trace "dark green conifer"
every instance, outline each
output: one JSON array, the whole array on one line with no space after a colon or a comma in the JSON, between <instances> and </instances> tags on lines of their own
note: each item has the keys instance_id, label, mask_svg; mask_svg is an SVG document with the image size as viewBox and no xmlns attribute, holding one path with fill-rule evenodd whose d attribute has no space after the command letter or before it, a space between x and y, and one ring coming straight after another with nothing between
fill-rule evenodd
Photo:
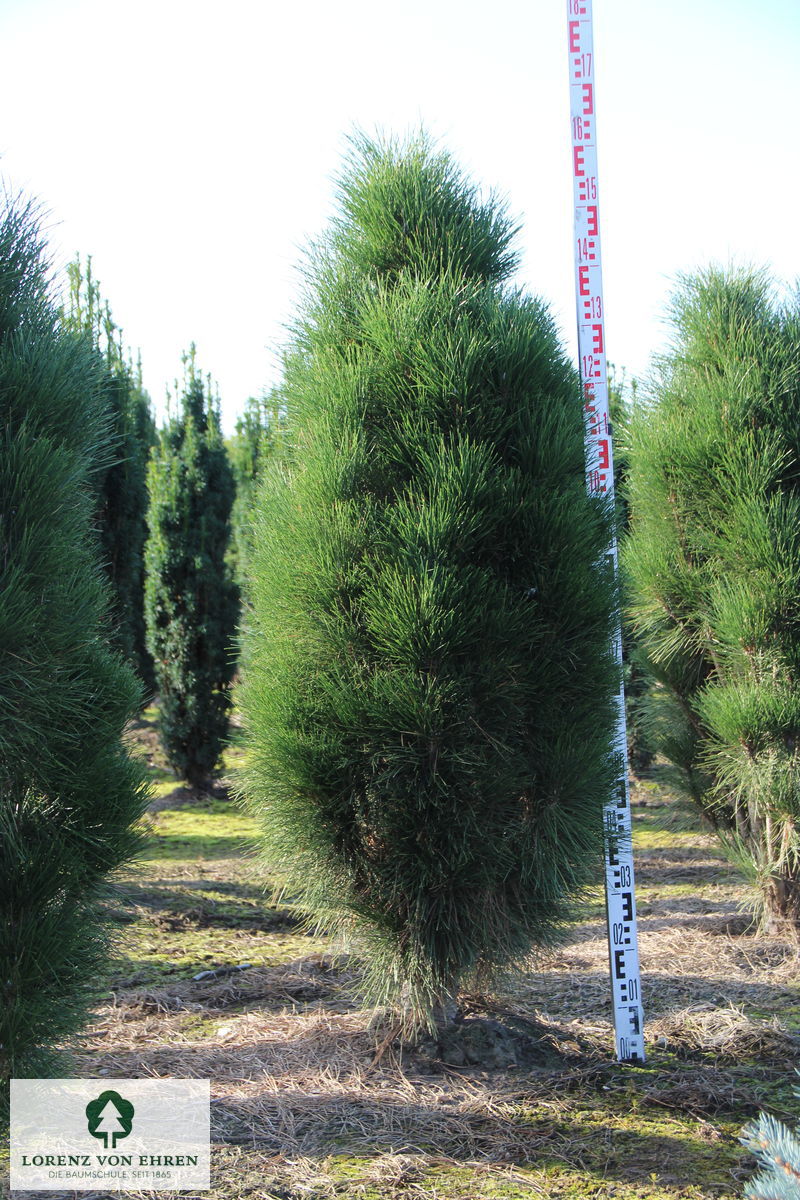
<instances>
[{"instance_id":1,"label":"dark green conifer","mask_svg":"<svg viewBox=\"0 0 800 1200\"><path fill-rule=\"evenodd\" d=\"M552 942L584 885L600 879L601 810L614 779L609 749L616 671L608 653L613 586L597 565L611 532L605 503L586 496L580 390L545 305L503 285L516 263L511 222L495 199L483 202L452 161L421 136L404 147L358 139L340 183L340 215L309 259L307 293L287 366L286 391L292 448L269 473L256 518L243 706L248 746L247 794L263 826L267 862L283 872L291 895L326 925L358 935L367 954L369 994L378 1002L404 996L414 1023L444 1018L461 984L524 959L531 947Z\"/></svg>"},{"instance_id":2,"label":"dark green conifer","mask_svg":"<svg viewBox=\"0 0 800 1200\"><path fill-rule=\"evenodd\" d=\"M173 769L195 787L208 785L226 740L230 702L230 683L235 670L235 640L238 599L227 558L234 490L233 477L220 430L219 411L212 400L210 385L197 372L193 348L185 360L186 374L180 415L163 430L150 462L148 523L150 534L146 551L146 611L149 649L153 657L160 702L160 728L166 755Z\"/></svg>"},{"instance_id":3,"label":"dark green conifer","mask_svg":"<svg viewBox=\"0 0 800 1200\"><path fill-rule=\"evenodd\" d=\"M625 556L631 587L631 620L656 682L648 709L654 745L678 768L677 777L758 885L769 922L800 931L800 702L800 474L800 306L778 304L770 280L759 272L710 269L684 281L673 302L674 345L655 379L649 404L640 406L632 426L630 488L633 532Z\"/></svg>"},{"instance_id":4,"label":"dark green conifer","mask_svg":"<svg viewBox=\"0 0 800 1200\"><path fill-rule=\"evenodd\" d=\"M5 196L0 214L0 1082L0 1109L5 1105L7 1078L61 1073L51 1048L81 1025L104 965L104 940L98 898L109 874L129 859L141 840L133 826L147 803L141 767L128 757L121 740L123 728L140 703L140 689L132 670L108 644L108 590L93 524L97 482L114 455L112 424L96 359L84 340L62 327L50 296L49 274L35 210Z\"/></svg>"},{"instance_id":5,"label":"dark green conifer","mask_svg":"<svg viewBox=\"0 0 800 1200\"><path fill-rule=\"evenodd\" d=\"M84 269L79 258L67 267L70 284L69 308L65 316L67 325L86 337L98 358L101 382L113 420L115 451L113 460L98 481L98 514L103 562L112 586L111 630L113 642L133 664L149 693L155 688L152 660L146 646L144 611L144 549L147 536L146 516L148 501L146 478L149 454L156 438L149 398L141 385L141 374L126 357L121 332L114 323L108 303L103 301L89 258Z\"/></svg>"}]
</instances>

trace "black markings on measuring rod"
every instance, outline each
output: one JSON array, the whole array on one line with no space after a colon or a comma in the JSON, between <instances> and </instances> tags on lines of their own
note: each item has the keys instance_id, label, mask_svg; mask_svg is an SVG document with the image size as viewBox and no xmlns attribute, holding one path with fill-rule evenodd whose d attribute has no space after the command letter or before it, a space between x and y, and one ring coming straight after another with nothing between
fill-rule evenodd
<instances>
[{"instance_id":1,"label":"black markings on measuring rod","mask_svg":"<svg viewBox=\"0 0 800 1200\"><path fill-rule=\"evenodd\" d=\"M612 942L614 946L632 947L634 943L634 932L632 922L624 921L612 921Z\"/></svg>"},{"instance_id":2,"label":"black markings on measuring rod","mask_svg":"<svg viewBox=\"0 0 800 1200\"><path fill-rule=\"evenodd\" d=\"M628 855L632 851L631 838L626 818L626 813L619 810L619 805L616 809L606 809L604 819L604 828L607 865L611 867L620 867L620 855Z\"/></svg>"},{"instance_id":3,"label":"black markings on measuring rod","mask_svg":"<svg viewBox=\"0 0 800 1200\"><path fill-rule=\"evenodd\" d=\"M620 997L622 1004L627 1004L633 1007L633 1002L639 1000L639 989L638 978L631 976L625 978L621 984L620 991Z\"/></svg>"},{"instance_id":4,"label":"black markings on measuring rod","mask_svg":"<svg viewBox=\"0 0 800 1200\"><path fill-rule=\"evenodd\" d=\"M639 1052L638 1047L633 1043L640 1040L640 1034L637 1034L635 1039L631 1038L621 1037L618 1040L618 1057L620 1061L627 1062L634 1064L644 1063L645 1060L643 1054Z\"/></svg>"},{"instance_id":5,"label":"black markings on measuring rod","mask_svg":"<svg viewBox=\"0 0 800 1200\"><path fill-rule=\"evenodd\" d=\"M632 887L633 877L631 866L627 863L621 863L612 869L611 875L613 888L620 891Z\"/></svg>"},{"instance_id":6,"label":"black markings on measuring rod","mask_svg":"<svg viewBox=\"0 0 800 1200\"><path fill-rule=\"evenodd\" d=\"M621 809L629 807L627 782L624 776L617 780L617 807ZM624 700L624 691L622 694Z\"/></svg>"}]
</instances>

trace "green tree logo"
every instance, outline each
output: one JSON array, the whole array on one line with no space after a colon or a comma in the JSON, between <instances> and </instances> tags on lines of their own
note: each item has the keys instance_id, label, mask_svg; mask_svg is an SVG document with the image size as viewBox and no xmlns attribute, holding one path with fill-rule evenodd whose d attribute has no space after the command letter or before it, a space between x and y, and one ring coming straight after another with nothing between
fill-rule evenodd
<instances>
[{"instance_id":1,"label":"green tree logo","mask_svg":"<svg viewBox=\"0 0 800 1200\"><path fill-rule=\"evenodd\" d=\"M85 1110L88 1122L88 1130L92 1136L104 1139L104 1149L115 1149L117 1140L128 1136L131 1132L134 1113L134 1106L115 1091L108 1089L88 1104Z\"/></svg>"}]
</instances>

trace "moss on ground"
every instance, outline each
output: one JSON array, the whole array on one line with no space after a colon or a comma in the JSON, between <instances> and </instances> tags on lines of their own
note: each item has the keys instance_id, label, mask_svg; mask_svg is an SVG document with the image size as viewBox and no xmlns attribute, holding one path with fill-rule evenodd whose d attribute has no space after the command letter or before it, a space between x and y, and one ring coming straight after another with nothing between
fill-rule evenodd
<instances>
[{"instance_id":1,"label":"moss on ground","mask_svg":"<svg viewBox=\"0 0 800 1200\"><path fill-rule=\"evenodd\" d=\"M683 821L665 820L662 809L644 809L637 807L634 811L632 826L634 851L645 851L655 849L673 850L705 848L715 857L719 852L719 845L709 833L705 835L690 827Z\"/></svg>"},{"instance_id":2,"label":"moss on ground","mask_svg":"<svg viewBox=\"0 0 800 1200\"><path fill-rule=\"evenodd\" d=\"M296 1198L351 1197L358 1200L532 1200L535 1196L557 1200L740 1200L741 1189L735 1180L740 1154L733 1135L725 1138L731 1143L721 1150L719 1138L696 1145L692 1163L699 1177L690 1184L676 1176L672 1166L676 1143L683 1149L687 1140L682 1130L673 1128L668 1135L662 1129L651 1138L637 1138L629 1149L640 1155L639 1179L617 1179L613 1155L598 1164L597 1169L562 1161L539 1162L532 1164L469 1164L425 1162L418 1156L384 1160L364 1156L330 1155L317 1167L317 1189L313 1185L314 1171L299 1191L287 1191L285 1177L265 1175L258 1195L265 1200L292 1200ZM227 1199L230 1194L224 1190L229 1159L218 1157L214 1173L221 1189L213 1195ZM626 1152L618 1130L602 1128L602 1139L617 1138L621 1152ZM576 1155L581 1153L582 1144L571 1148Z\"/></svg>"},{"instance_id":3,"label":"moss on ground","mask_svg":"<svg viewBox=\"0 0 800 1200\"><path fill-rule=\"evenodd\" d=\"M177 979L190 979L202 971L246 964L261 966L275 966L321 950L324 944L302 936L269 935L231 930L182 930L177 937L165 931L132 924L118 941L107 979L107 986L114 990L125 988L155 987Z\"/></svg>"},{"instance_id":4,"label":"moss on ground","mask_svg":"<svg viewBox=\"0 0 800 1200\"><path fill-rule=\"evenodd\" d=\"M150 836L148 844L140 858L144 860L160 859L201 860L238 857L254 850L256 826L232 801L209 796L201 796L194 803L174 808L164 808L147 816L145 824Z\"/></svg>"}]
</instances>

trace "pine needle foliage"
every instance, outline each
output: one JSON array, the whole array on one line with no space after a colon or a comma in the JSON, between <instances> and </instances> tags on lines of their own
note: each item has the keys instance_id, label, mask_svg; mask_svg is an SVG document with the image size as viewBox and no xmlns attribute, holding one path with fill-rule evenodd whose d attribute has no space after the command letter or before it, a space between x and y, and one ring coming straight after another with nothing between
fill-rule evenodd
<instances>
[{"instance_id":1,"label":"pine needle foliage","mask_svg":"<svg viewBox=\"0 0 800 1200\"><path fill-rule=\"evenodd\" d=\"M553 943L584 886L598 881L601 811L614 777L609 751L615 669L608 652L613 586L596 565L610 534L608 507L585 494L580 390L545 304L504 285L516 262L513 226L498 200L483 201L449 156L421 136L404 144L357 137L339 183L339 216L308 258L306 294L285 376L291 448L268 473L256 515L243 706L248 745L247 797L262 823L266 861L282 870L290 896L324 925L356 937L365 952L367 997L378 1004L403 998L412 1025L431 1024L451 1011L460 984L520 962L536 946Z\"/></svg>"},{"instance_id":2,"label":"pine needle foliage","mask_svg":"<svg viewBox=\"0 0 800 1200\"><path fill-rule=\"evenodd\" d=\"M609 364L609 412L614 434L614 477L617 538L623 539L629 530L630 516L627 489L629 468L627 428L637 401L638 384L635 379L627 383L624 371L618 372L613 364ZM636 643L631 626L622 626L623 671L629 770L637 777L644 777L653 765L654 756L648 744L646 730L643 726L640 710L640 699L646 693L650 678L646 668L639 661Z\"/></svg>"},{"instance_id":3,"label":"pine needle foliage","mask_svg":"<svg viewBox=\"0 0 800 1200\"><path fill-rule=\"evenodd\" d=\"M99 901L109 875L135 853L141 841L134 825L147 803L142 767L128 756L121 741L124 725L139 707L140 689L132 670L108 644L108 592L93 524L97 479L113 459L112 424L95 359L85 343L59 323L50 294L49 271L35 208L5 195L0 213L0 1113L7 1108L7 1079L59 1073L59 1058L51 1049L82 1024L104 965L104 928Z\"/></svg>"},{"instance_id":4,"label":"pine needle foliage","mask_svg":"<svg viewBox=\"0 0 800 1200\"><path fill-rule=\"evenodd\" d=\"M795 826L800 814L800 701L797 690L800 646L800 303L779 304L771 281L764 272L713 268L684 279L673 303L674 346L656 376L649 404L641 407L632 425L630 489L633 529L624 560L631 585L631 619L656 681L647 712L652 740L677 769L679 779L757 883L768 921L800 932L800 841Z\"/></svg>"},{"instance_id":5,"label":"pine needle foliage","mask_svg":"<svg viewBox=\"0 0 800 1200\"><path fill-rule=\"evenodd\" d=\"M101 382L113 420L115 447L114 459L98 481L98 516L103 562L112 587L111 629L113 642L133 664L150 694L155 686L152 660L146 646L144 607L144 550L147 537L147 467L150 451L155 442L155 429L148 397L130 359L126 357L122 336L93 274L91 257L83 264L78 257L68 267L69 303L65 318L66 324L87 339L97 357Z\"/></svg>"},{"instance_id":6,"label":"pine needle foliage","mask_svg":"<svg viewBox=\"0 0 800 1200\"><path fill-rule=\"evenodd\" d=\"M235 638L239 599L227 560L234 489L233 476L221 434L218 408L213 402L210 385L197 371L193 347L185 362L186 373L180 415L163 430L150 462L148 481L150 504L148 512L149 537L146 549L146 613L149 648L153 658L160 701L160 732L167 758L174 770L196 788L208 786L227 738L231 682L235 668Z\"/></svg>"},{"instance_id":7,"label":"pine needle foliage","mask_svg":"<svg viewBox=\"0 0 800 1200\"><path fill-rule=\"evenodd\" d=\"M760 1171L748 1184L744 1191L745 1200L800 1200L800 1137L797 1132L770 1115L761 1112L758 1120L745 1127L741 1141L756 1156ZM794 1088L795 1097L800 1101L800 1089Z\"/></svg>"}]
</instances>

